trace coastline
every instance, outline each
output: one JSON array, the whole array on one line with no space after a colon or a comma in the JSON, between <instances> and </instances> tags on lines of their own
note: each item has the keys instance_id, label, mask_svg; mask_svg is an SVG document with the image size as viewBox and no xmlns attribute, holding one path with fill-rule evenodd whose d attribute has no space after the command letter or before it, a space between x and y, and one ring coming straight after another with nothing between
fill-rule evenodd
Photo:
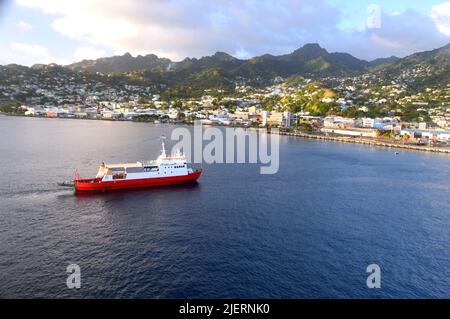
<instances>
[{"instance_id":1,"label":"coastline","mask_svg":"<svg viewBox=\"0 0 450 319\"><path fill-rule=\"evenodd\" d=\"M383 147L416 151L428 152L450 154L450 148L447 149L434 147L414 145L392 143L379 141L375 140L355 138L351 137L344 137L330 136L309 134L305 133L293 132L281 132L280 130L279 135L307 138L308 139L314 139L347 143L361 144L371 146Z\"/></svg>"},{"instance_id":2,"label":"coastline","mask_svg":"<svg viewBox=\"0 0 450 319\"><path fill-rule=\"evenodd\" d=\"M307 139L312 139L337 142L359 144L370 146L382 147L400 149L413 151L428 152L446 154L450 154L450 148L442 148L426 146L392 143L364 138L346 137L330 136L297 132L278 131L279 135L294 137L299 137ZM34 116L27 116L19 114L12 114L0 112L0 116L22 117L31 118L46 118L48 117ZM74 120L94 120L114 122L124 122L120 120L106 119L63 118L61 119ZM235 125L208 124L208 126L237 127L258 130L262 128L250 127L246 127ZM169 123L162 123L160 124L183 125L193 125L193 123L183 122L171 122ZM155 124L151 122L135 121L125 121L125 122L138 123L144 123ZM271 129L268 129L267 133L272 135Z\"/></svg>"}]
</instances>

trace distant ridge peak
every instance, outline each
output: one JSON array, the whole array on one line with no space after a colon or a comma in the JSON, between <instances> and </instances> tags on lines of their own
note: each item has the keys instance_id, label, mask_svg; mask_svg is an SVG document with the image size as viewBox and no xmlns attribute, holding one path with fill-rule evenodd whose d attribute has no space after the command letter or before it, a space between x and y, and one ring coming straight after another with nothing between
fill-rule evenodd
<instances>
[{"instance_id":1,"label":"distant ridge peak","mask_svg":"<svg viewBox=\"0 0 450 319\"><path fill-rule=\"evenodd\" d=\"M225 60L236 59L233 56L225 52L219 51L218 51L214 53L213 57L216 58Z\"/></svg>"},{"instance_id":2,"label":"distant ridge peak","mask_svg":"<svg viewBox=\"0 0 450 319\"><path fill-rule=\"evenodd\" d=\"M292 54L297 55L308 55L308 56L317 54L321 55L326 54L328 53L326 49L322 48L319 44L315 43L308 43L293 52Z\"/></svg>"},{"instance_id":3,"label":"distant ridge peak","mask_svg":"<svg viewBox=\"0 0 450 319\"><path fill-rule=\"evenodd\" d=\"M318 43L308 43L304 45L299 49L305 48L303 49L307 48L310 48L323 49Z\"/></svg>"},{"instance_id":4,"label":"distant ridge peak","mask_svg":"<svg viewBox=\"0 0 450 319\"><path fill-rule=\"evenodd\" d=\"M231 55L225 52L221 51L216 51L214 54L214 56L231 56Z\"/></svg>"}]
</instances>

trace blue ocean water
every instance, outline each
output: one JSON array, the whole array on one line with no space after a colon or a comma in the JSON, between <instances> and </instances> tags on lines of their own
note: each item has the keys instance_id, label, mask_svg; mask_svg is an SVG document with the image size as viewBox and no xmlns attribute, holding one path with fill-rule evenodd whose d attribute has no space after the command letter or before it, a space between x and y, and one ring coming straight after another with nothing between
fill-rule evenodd
<instances>
[{"instance_id":1,"label":"blue ocean water","mask_svg":"<svg viewBox=\"0 0 450 319\"><path fill-rule=\"evenodd\" d=\"M120 162L154 158L158 155L160 134L169 136L173 127L139 123L19 118L0 116L0 298L79 298L405 298L450 297L450 156L403 151L396 157L393 150L356 145L281 137L279 173L272 175L259 175L259 165L237 164L203 165L204 173L196 185L104 193L80 196L56 186L56 182L71 178L76 167L85 178L95 174L101 161ZM81 267L81 289L68 289L66 267L73 262ZM368 289L366 267L374 262L381 267L381 289Z\"/></svg>"}]
</instances>

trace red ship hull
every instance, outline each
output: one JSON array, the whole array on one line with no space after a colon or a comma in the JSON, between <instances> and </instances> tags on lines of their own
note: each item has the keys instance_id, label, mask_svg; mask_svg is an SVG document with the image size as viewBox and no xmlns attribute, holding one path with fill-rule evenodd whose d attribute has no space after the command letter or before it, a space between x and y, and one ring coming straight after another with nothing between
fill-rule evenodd
<instances>
[{"instance_id":1,"label":"red ship hull","mask_svg":"<svg viewBox=\"0 0 450 319\"><path fill-rule=\"evenodd\" d=\"M179 184L192 183L196 181L201 175L201 171L198 170L186 175L168 177L139 179L121 180L109 181L103 182L99 179L94 178L90 179L79 179L74 181L75 190L83 192L102 191L125 189L131 189L153 187L172 185Z\"/></svg>"}]
</instances>

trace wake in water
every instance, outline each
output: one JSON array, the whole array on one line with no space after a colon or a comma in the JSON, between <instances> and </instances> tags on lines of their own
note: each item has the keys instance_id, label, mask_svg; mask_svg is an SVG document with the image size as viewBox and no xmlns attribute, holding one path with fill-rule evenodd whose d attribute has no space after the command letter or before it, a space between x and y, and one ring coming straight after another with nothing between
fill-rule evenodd
<instances>
[{"instance_id":1,"label":"wake in water","mask_svg":"<svg viewBox=\"0 0 450 319\"><path fill-rule=\"evenodd\" d=\"M5 199L10 198L14 198L21 197L19 198L25 199L28 197L33 197L45 195L50 194L65 194L69 192L72 193L74 191L68 188L48 188L46 189L39 189L19 190L15 190L0 192L0 197L4 198Z\"/></svg>"}]
</instances>

